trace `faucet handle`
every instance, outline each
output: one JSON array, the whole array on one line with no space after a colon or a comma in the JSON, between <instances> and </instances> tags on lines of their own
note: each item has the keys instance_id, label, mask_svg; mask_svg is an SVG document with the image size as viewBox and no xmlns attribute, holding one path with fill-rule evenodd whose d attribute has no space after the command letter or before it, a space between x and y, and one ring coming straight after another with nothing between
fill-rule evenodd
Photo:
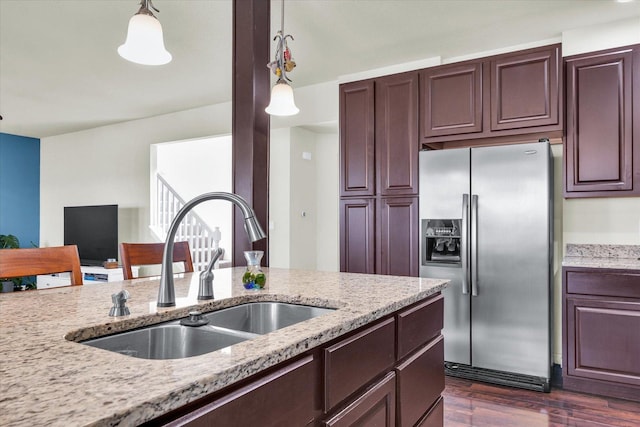
<instances>
[{"instance_id":1,"label":"faucet handle","mask_svg":"<svg viewBox=\"0 0 640 427\"><path fill-rule=\"evenodd\" d=\"M126 307L126 302L130 297L130 293L126 290L121 290L121 291L112 295L112 301L114 305L110 308L109 316L115 317L129 315L130 311L128 307Z\"/></svg>"}]
</instances>

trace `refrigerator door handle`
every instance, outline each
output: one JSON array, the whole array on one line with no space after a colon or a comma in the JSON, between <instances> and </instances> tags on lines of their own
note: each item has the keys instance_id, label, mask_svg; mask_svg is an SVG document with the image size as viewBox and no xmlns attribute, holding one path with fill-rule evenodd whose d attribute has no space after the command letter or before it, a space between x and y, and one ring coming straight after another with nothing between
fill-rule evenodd
<instances>
[{"instance_id":1,"label":"refrigerator door handle","mask_svg":"<svg viewBox=\"0 0 640 427\"><path fill-rule=\"evenodd\" d=\"M462 194L462 212L460 236L460 249L462 269L462 294L469 294L469 263L468 228L469 197L468 194Z\"/></svg>"},{"instance_id":2,"label":"refrigerator door handle","mask_svg":"<svg viewBox=\"0 0 640 427\"><path fill-rule=\"evenodd\" d=\"M472 195L471 198L471 268L472 272L471 277L471 292L472 296L478 296L478 230L478 195Z\"/></svg>"}]
</instances>

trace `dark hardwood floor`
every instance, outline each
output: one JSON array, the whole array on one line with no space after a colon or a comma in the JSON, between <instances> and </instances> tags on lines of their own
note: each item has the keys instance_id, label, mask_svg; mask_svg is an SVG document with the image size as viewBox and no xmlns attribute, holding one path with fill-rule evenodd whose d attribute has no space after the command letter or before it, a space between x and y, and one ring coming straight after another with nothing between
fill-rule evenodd
<instances>
[{"instance_id":1,"label":"dark hardwood floor","mask_svg":"<svg viewBox=\"0 0 640 427\"><path fill-rule=\"evenodd\" d=\"M446 377L444 397L444 427L454 427L473 426L478 427L489 426L493 427L500 426L526 427L559 426L594 427L599 426L640 427L640 404L624 400L596 396L555 389L548 393L543 393L493 385L451 377Z\"/></svg>"}]
</instances>

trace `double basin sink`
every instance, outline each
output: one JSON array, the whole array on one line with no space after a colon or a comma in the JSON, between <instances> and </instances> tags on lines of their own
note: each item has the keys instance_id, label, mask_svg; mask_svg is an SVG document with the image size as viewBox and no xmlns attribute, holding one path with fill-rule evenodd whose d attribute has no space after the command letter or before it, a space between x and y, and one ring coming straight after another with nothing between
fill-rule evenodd
<instances>
[{"instance_id":1,"label":"double basin sink","mask_svg":"<svg viewBox=\"0 0 640 427\"><path fill-rule=\"evenodd\" d=\"M83 341L83 344L142 359L177 359L195 356L218 350L294 324L335 311L335 309L276 302L256 302L248 303L190 317L189 319L180 319L116 334ZM194 323L199 325L195 326L185 326Z\"/></svg>"}]
</instances>

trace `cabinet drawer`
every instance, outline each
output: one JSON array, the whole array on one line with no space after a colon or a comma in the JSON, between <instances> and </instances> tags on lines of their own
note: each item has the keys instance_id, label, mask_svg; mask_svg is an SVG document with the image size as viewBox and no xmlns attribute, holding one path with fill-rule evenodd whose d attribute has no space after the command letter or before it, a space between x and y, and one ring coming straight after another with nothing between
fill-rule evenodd
<instances>
[{"instance_id":1,"label":"cabinet drawer","mask_svg":"<svg viewBox=\"0 0 640 427\"><path fill-rule=\"evenodd\" d=\"M317 395L319 375L317 359L313 355L309 355L253 382L198 409L166 425L169 426L187 426L192 427L217 425L222 426L271 426L276 427L286 425L304 426L308 424L319 411Z\"/></svg>"},{"instance_id":2,"label":"cabinet drawer","mask_svg":"<svg viewBox=\"0 0 640 427\"><path fill-rule=\"evenodd\" d=\"M324 409L326 413L337 404L345 399L355 391L361 388L380 374L391 369L395 361L395 322L392 318L368 328L346 339L331 346L324 350L324 371L325 375L324 390Z\"/></svg>"},{"instance_id":3,"label":"cabinet drawer","mask_svg":"<svg viewBox=\"0 0 640 427\"><path fill-rule=\"evenodd\" d=\"M435 337L439 335L443 326L443 315L444 299L442 295L438 295L414 307L408 309L398 314L398 360L403 358L421 346L432 340Z\"/></svg>"},{"instance_id":4,"label":"cabinet drawer","mask_svg":"<svg viewBox=\"0 0 640 427\"><path fill-rule=\"evenodd\" d=\"M444 424L444 404L442 396L423 419L419 421L416 427L442 427Z\"/></svg>"},{"instance_id":5,"label":"cabinet drawer","mask_svg":"<svg viewBox=\"0 0 640 427\"><path fill-rule=\"evenodd\" d=\"M395 381L395 375L392 371L380 381L374 385L344 409L323 423L324 426L331 427L364 426L373 425L371 426L390 427L395 425L395 408L396 404Z\"/></svg>"},{"instance_id":6,"label":"cabinet drawer","mask_svg":"<svg viewBox=\"0 0 640 427\"><path fill-rule=\"evenodd\" d=\"M440 336L405 361L396 368L398 387L398 427L409 427L415 425L440 396L444 388L444 338Z\"/></svg>"},{"instance_id":7,"label":"cabinet drawer","mask_svg":"<svg viewBox=\"0 0 640 427\"><path fill-rule=\"evenodd\" d=\"M608 272L600 270L594 271L578 271L565 269L565 274L566 290L567 294L575 294L594 295L635 298L640 298L640 273L624 272Z\"/></svg>"}]
</instances>

